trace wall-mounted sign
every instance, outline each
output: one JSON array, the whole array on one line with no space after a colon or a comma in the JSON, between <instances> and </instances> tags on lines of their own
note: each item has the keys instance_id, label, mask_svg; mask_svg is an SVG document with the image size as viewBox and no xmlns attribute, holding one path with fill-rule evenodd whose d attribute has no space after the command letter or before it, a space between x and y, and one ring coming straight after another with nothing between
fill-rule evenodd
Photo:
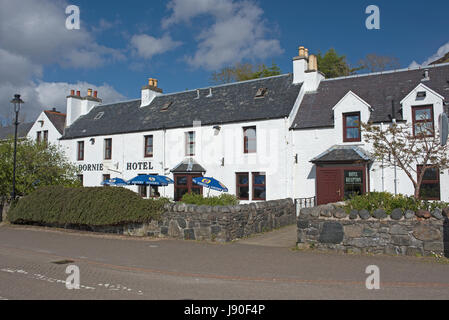
<instances>
[{"instance_id":1,"label":"wall-mounted sign","mask_svg":"<svg viewBox=\"0 0 449 320\"><path fill-rule=\"evenodd\" d=\"M80 164L79 167L79 171L86 172L86 171L88 172L99 171L103 171L104 167L103 164Z\"/></svg>"},{"instance_id":2,"label":"wall-mounted sign","mask_svg":"<svg viewBox=\"0 0 449 320\"><path fill-rule=\"evenodd\" d=\"M127 163L126 168L127 171L131 171L131 170L135 171L140 170L138 171L145 170L150 170L154 169L151 162L135 162L133 163Z\"/></svg>"},{"instance_id":3,"label":"wall-mounted sign","mask_svg":"<svg viewBox=\"0 0 449 320\"><path fill-rule=\"evenodd\" d=\"M361 184L362 182L362 171L345 171L345 184L349 184L352 185L357 184Z\"/></svg>"}]
</instances>

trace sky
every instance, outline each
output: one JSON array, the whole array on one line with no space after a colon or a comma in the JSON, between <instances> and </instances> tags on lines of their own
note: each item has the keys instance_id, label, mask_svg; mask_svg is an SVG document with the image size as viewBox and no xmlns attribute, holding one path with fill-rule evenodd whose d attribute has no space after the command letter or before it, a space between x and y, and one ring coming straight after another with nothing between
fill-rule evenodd
<instances>
[{"instance_id":1,"label":"sky","mask_svg":"<svg viewBox=\"0 0 449 320\"><path fill-rule=\"evenodd\" d=\"M21 119L33 122L42 110L53 108L66 112L66 98L71 89L79 90L86 96L88 87L97 90L104 103L140 99L140 88L148 83L148 78L156 78L164 93L169 93L211 86L211 73L224 67L240 62L278 64L284 74L292 71L292 58L298 54L298 46L303 45L312 53L325 52L331 48L346 56L350 65L356 65L359 60L372 53L397 57L402 68L423 66L443 56L449 49L448 17L449 1L435 0L420 1L352 0L339 1L241 0L130 0L126 1L86 0L0 0L0 122L11 118L12 107L9 102L18 92L26 103L21 110ZM376 5L380 11L380 29L368 30L365 23L369 15L365 9L370 5ZM66 28L66 21L72 12L66 13L66 7L76 5L80 11L80 28L71 30Z\"/></svg>"}]
</instances>

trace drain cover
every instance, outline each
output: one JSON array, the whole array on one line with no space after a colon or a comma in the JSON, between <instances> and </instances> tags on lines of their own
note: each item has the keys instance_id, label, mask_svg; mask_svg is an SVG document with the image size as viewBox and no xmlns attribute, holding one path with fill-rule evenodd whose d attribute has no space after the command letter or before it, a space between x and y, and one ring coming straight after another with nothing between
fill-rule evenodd
<instances>
[{"instance_id":1,"label":"drain cover","mask_svg":"<svg viewBox=\"0 0 449 320\"><path fill-rule=\"evenodd\" d=\"M68 264L75 262L72 260L62 260L58 261L54 261L50 263L61 265Z\"/></svg>"}]
</instances>

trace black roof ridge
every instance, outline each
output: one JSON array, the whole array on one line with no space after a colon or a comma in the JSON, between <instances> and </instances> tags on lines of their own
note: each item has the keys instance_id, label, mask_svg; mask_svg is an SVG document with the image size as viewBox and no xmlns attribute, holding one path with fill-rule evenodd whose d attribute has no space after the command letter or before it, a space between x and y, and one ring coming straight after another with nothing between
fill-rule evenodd
<instances>
[{"instance_id":1,"label":"black roof ridge","mask_svg":"<svg viewBox=\"0 0 449 320\"><path fill-rule=\"evenodd\" d=\"M384 71L380 72L376 72L363 74L359 74L348 76L339 77L335 78L331 78L322 80L323 81L333 81L349 79L365 77L379 75L390 74L402 72L421 70L431 69L440 67L449 66L449 63L443 63L441 64L431 65L423 67L423 66L411 68L406 68L391 70Z\"/></svg>"}]
</instances>

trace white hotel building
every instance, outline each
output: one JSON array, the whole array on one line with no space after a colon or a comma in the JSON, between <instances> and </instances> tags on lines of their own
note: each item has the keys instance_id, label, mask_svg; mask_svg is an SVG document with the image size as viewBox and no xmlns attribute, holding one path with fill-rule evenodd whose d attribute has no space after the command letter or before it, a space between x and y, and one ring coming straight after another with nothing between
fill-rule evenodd
<instances>
[{"instance_id":1,"label":"white hotel building","mask_svg":"<svg viewBox=\"0 0 449 320\"><path fill-rule=\"evenodd\" d=\"M429 123L438 129L438 115L448 111L449 91L449 64L442 64L423 69L410 69L333 79L326 79L317 69L316 56L308 55L308 50L301 47L298 56L293 59L293 73L272 77L176 93L164 94L155 79L150 79L149 84L141 89L141 99L106 105L91 91L84 97L74 91L67 98L66 128L59 142L65 149L70 160L78 166L84 186L99 186L104 179L118 177L128 180L140 174L156 174L170 176L176 183L157 190L160 195L178 200L186 192L203 192L202 188L192 183L192 178L199 176L214 177L228 187L229 193L237 195L242 201L256 201L289 198L305 198L316 197L318 204L339 201L350 192L386 191L412 195L414 191L412 184L403 172L389 168L382 169L370 156L370 146L364 142L362 129L352 124L357 121L370 121L387 127L394 119L401 123L413 123L417 112L427 115ZM431 191L435 199L449 202L449 171L436 170L429 173L424 187ZM146 196L156 196L156 190L130 186L129 188Z\"/></svg>"}]
</instances>

